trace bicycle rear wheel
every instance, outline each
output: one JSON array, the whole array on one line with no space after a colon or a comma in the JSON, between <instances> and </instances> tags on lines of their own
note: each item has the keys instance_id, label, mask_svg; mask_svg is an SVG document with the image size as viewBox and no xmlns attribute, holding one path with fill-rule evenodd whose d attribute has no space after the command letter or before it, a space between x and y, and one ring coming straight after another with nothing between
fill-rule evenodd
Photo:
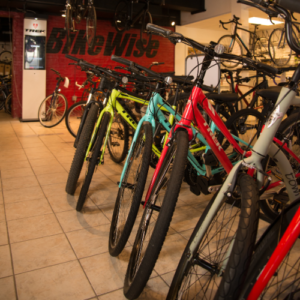
<instances>
[{"instance_id":1,"label":"bicycle rear wheel","mask_svg":"<svg viewBox=\"0 0 300 300\"><path fill-rule=\"evenodd\" d=\"M132 146L129 155L131 156L127 158L128 163L121 186L119 189L115 205L110 229L109 240L109 251L112 256L116 256L119 255L125 246L130 234L136 218L140 204L146 181L149 168L152 147L153 135L151 123L145 122L142 126L136 141Z\"/></svg>"},{"instance_id":2,"label":"bicycle rear wheel","mask_svg":"<svg viewBox=\"0 0 300 300\"><path fill-rule=\"evenodd\" d=\"M224 195L221 205L216 211L211 212L211 207L215 200L216 194L211 200L203 213L192 234L179 263L167 297L168 300L175 299L217 299L221 300L228 299L237 299L239 292L240 285L243 283L250 260L255 241L259 213L258 200L258 190L254 180L248 175L242 173L239 177L235 191L230 199ZM208 215L212 213L213 217L210 221ZM208 226L205 231L201 228Z\"/></svg>"},{"instance_id":3,"label":"bicycle rear wheel","mask_svg":"<svg viewBox=\"0 0 300 300\"><path fill-rule=\"evenodd\" d=\"M100 126L98 130L97 137L93 147L90 152L87 166L88 168L83 185L81 189L76 208L77 211L81 211L85 201L86 197L96 166L99 165L100 161L100 156L102 152L102 150L101 150L106 133L110 118L110 113L104 113L101 122Z\"/></svg>"},{"instance_id":4,"label":"bicycle rear wheel","mask_svg":"<svg viewBox=\"0 0 300 300\"><path fill-rule=\"evenodd\" d=\"M188 148L188 135L186 131L177 131L173 143L168 149L162 165L156 180L151 194L145 208L136 236L132 250L125 278L124 287L124 294L129 299L136 299L143 290L152 272L160 252L169 228L178 197L182 181L184 176L184 172L187 160Z\"/></svg>"},{"instance_id":5,"label":"bicycle rear wheel","mask_svg":"<svg viewBox=\"0 0 300 300\"><path fill-rule=\"evenodd\" d=\"M255 251L253 255L247 276L240 299L246 299L261 272L264 268L284 233L296 211L299 207L299 201L297 201L284 210L279 218L269 226L267 230L260 239L255 247ZM278 268L262 293L258 299L288 299L295 300L300 298L300 258L299 254L300 250L300 240L298 238Z\"/></svg>"},{"instance_id":6,"label":"bicycle rear wheel","mask_svg":"<svg viewBox=\"0 0 300 300\"><path fill-rule=\"evenodd\" d=\"M119 114L115 113L113 122L112 124L108 142L108 149L111 159L116 163L121 163L125 158L128 152L129 142L129 129L128 125L124 120Z\"/></svg>"},{"instance_id":7,"label":"bicycle rear wheel","mask_svg":"<svg viewBox=\"0 0 300 300\"><path fill-rule=\"evenodd\" d=\"M69 53L71 46L71 32L74 28L73 29L73 25L72 8L70 4L68 4L66 8L65 26L66 28L66 38L67 50Z\"/></svg>"},{"instance_id":8,"label":"bicycle rear wheel","mask_svg":"<svg viewBox=\"0 0 300 300\"><path fill-rule=\"evenodd\" d=\"M45 127L49 128L53 127L57 125L62 121L65 116L66 112L68 108L68 105L66 97L62 94L56 94L55 96L51 95L47 96L42 102L39 108L38 113L38 118L41 124Z\"/></svg>"},{"instance_id":9,"label":"bicycle rear wheel","mask_svg":"<svg viewBox=\"0 0 300 300\"><path fill-rule=\"evenodd\" d=\"M152 23L152 17L149 11L145 11L143 16L142 21L140 33L140 37L141 43L143 49L146 50L148 46L149 45L151 44L152 34L147 29L146 31L146 26L148 23Z\"/></svg>"},{"instance_id":10,"label":"bicycle rear wheel","mask_svg":"<svg viewBox=\"0 0 300 300\"><path fill-rule=\"evenodd\" d=\"M75 137L77 136L77 132L82 119L83 113L85 109L86 105L86 103L85 101L81 101L72 105L67 112L65 120L66 126L71 135Z\"/></svg>"},{"instance_id":11,"label":"bicycle rear wheel","mask_svg":"<svg viewBox=\"0 0 300 300\"><path fill-rule=\"evenodd\" d=\"M10 114L11 114L12 110L12 94L10 93L7 97L5 101L5 111Z\"/></svg>"},{"instance_id":12,"label":"bicycle rear wheel","mask_svg":"<svg viewBox=\"0 0 300 300\"><path fill-rule=\"evenodd\" d=\"M222 44L225 48L225 53L232 54L240 56L242 55L242 48L239 41L231 36L230 35L227 35L223 36L219 39L218 44ZM235 61L221 60L222 64L227 68L232 68L236 67L239 63Z\"/></svg>"},{"instance_id":13,"label":"bicycle rear wheel","mask_svg":"<svg viewBox=\"0 0 300 300\"><path fill-rule=\"evenodd\" d=\"M284 28L278 28L274 30L273 30L271 34L270 34L268 46L269 50L269 53L272 60L277 66L283 66L287 65L290 60L292 55L292 51L287 42L287 40ZM273 50L272 48L273 45Z\"/></svg>"},{"instance_id":14,"label":"bicycle rear wheel","mask_svg":"<svg viewBox=\"0 0 300 300\"><path fill-rule=\"evenodd\" d=\"M299 111L292 114L282 122L277 132L276 136L279 140L283 141L287 141L287 146L293 151L296 156L300 157L300 120ZM288 200L288 195L284 190L277 195L274 195L264 200L260 200L260 206L265 215L272 220L276 218L287 204ZM277 167L275 162L270 158L266 161L265 170L271 178L275 181L282 179L282 175L280 171ZM295 175L300 171L300 164L293 157L283 150L289 160ZM299 185L299 178L298 180L297 180Z\"/></svg>"},{"instance_id":15,"label":"bicycle rear wheel","mask_svg":"<svg viewBox=\"0 0 300 300\"><path fill-rule=\"evenodd\" d=\"M119 32L123 32L125 31L127 27L127 23L129 18L128 9L128 2L124 0L121 0L117 5L117 6L114 13L114 25L117 31Z\"/></svg>"},{"instance_id":16,"label":"bicycle rear wheel","mask_svg":"<svg viewBox=\"0 0 300 300\"><path fill-rule=\"evenodd\" d=\"M97 16L95 8L93 5L89 5L88 8L86 22L86 37L88 46L90 49L94 46L95 42L97 26Z\"/></svg>"}]
</instances>

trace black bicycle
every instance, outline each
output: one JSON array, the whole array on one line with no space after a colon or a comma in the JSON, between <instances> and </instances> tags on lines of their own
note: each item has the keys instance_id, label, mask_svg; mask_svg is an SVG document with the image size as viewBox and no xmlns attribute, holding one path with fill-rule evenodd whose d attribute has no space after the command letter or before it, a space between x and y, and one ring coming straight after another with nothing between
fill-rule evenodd
<instances>
[{"instance_id":1,"label":"black bicycle","mask_svg":"<svg viewBox=\"0 0 300 300\"><path fill-rule=\"evenodd\" d=\"M84 17L86 19L86 38L89 49L94 46L97 27L97 17L95 8L93 4L93 0L66 0L65 24L67 35L67 46L69 52L71 45L71 31L75 31L75 21L78 25Z\"/></svg>"},{"instance_id":2,"label":"black bicycle","mask_svg":"<svg viewBox=\"0 0 300 300\"><path fill-rule=\"evenodd\" d=\"M123 32L135 26L136 23L140 24L136 27L140 28L140 38L142 49L146 50L151 41L152 35L146 30L146 26L148 23L152 23L152 18L151 14L149 10L149 6L150 0L143 1L145 3L142 9L134 16L133 15L134 7L134 3L138 3L138 0L134 1L124 0L120 0L115 10L114 17L114 26L118 32Z\"/></svg>"},{"instance_id":3,"label":"black bicycle","mask_svg":"<svg viewBox=\"0 0 300 300\"><path fill-rule=\"evenodd\" d=\"M225 30L229 30L223 25L231 23L234 23L234 33L231 35L224 35L219 39L218 44L221 44L225 46L225 53L242 56L243 54L242 46L246 51L245 56L257 60L263 61L270 60L269 53L269 48L272 48L272 45L268 46L268 39L259 38L256 33L259 25L254 25L254 32L253 32L237 26L242 24L238 22L240 18L239 18L234 15L233 19L227 22L219 21L222 26ZM242 39L237 32L237 29L250 33L250 38L249 49L246 45ZM222 64L227 68L233 68L237 66L239 62L227 60L222 60Z\"/></svg>"}]
</instances>

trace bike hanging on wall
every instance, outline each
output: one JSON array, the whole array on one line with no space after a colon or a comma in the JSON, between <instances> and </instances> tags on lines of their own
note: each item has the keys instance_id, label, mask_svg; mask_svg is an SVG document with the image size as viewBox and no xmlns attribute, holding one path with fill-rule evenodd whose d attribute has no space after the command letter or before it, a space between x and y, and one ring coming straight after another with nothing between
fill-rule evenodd
<instances>
[{"instance_id":1,"label":"bike hanging on wall","mask_svg":"<svg viewBox=\"0 0 300 300\"><path fill-rule=\"evenodd\" d=\"M139 10L135 16L133 15L134 9L134 3L138 3L138 1L120 0L116 7L114 15L114 26L118 32L123 32L130 29L134 27L137 22L139 24L138 28L140 28L140 39L142 47L145 51L151 42L152 34L146 30L146 26L148 23L152 23L152 18L151 14L149 10L149 4L150 0L146 0L144 5L141 10Z\"/></svg>"},{"instance_id":2,"label":"bike hanging on wall","mask_svg":"<svg viewBox=\"0 0 300 300\"><path fill-rule=\"evenodd\" d=\"M84 17L86 19L86 38L89 49L94 46L97 27L97 17L95 8L92 0L66 0L65 24L67 39L67 43L68 51L70 51L71 46L72 42L71 37L71 32L75 30L75 21L78 25Z\"/></svg>"}]
</instances>

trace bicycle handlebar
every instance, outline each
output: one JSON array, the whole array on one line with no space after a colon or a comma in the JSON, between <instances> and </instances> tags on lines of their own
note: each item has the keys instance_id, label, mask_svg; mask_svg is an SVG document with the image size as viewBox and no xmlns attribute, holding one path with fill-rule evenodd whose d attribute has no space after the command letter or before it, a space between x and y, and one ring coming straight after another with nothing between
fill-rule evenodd
<instances>
[{"instance_id":1,"label":"bicycle handlebar","mask_svg":"<svg viewBox=\"0 0 300 300\"><path fill-rule=\"evenodd\" d=\"M295 12L300 13L300 4L299 0L278 0L277 3L279 5L285 8L286 9L290 10L291 12Z\"/></svg>"}]
</instances>

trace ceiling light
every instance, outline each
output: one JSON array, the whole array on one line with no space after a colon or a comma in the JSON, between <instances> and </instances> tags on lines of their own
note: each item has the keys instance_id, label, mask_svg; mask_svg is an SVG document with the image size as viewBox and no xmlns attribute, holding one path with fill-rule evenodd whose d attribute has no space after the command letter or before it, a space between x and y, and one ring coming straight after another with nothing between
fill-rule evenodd
<instances>
[{"instance_id":1,"label":"ceiling light","mask_svg":"<svg viewBox=\"0 0 300 300\"><path fill-rule=\"evenodd\" d=\"M66 17L66 15L64 14L62 14L62 17Z\"/></svg>"},{"instance_id":2,"label":"ceiling light","mask_svg":"<svg viewBox=\"0 0 300 300\"><path fill-rule=\"evenodd\" d=\"M269 19L254 17L252 17L248 19L248 22L252 24L263 25L267 26L279 24L283 23L282 21L272 20L272 23Z\"/></svg>"},{"instance_id":3,"label":"ceiling light","mask_svg":"<svg viewBox=\"0 0 300 300\"><path fill-rule=\"evenodd\" d=\"M121 23L121 21L119 20L115 21L118 23Z\"/></svg>"},{"instance_id":4,"label":"ceiling light","mask_svg":"<svg viewBox=\"0 0 300 300\"><path fill-rule=\"evenodd\" d=\"M38 18L35 18L35 20L38 20Z\"/></svg>"},{"instance_id":5,"label":"ceiling light","mask_svg":"<svg viewBox=\"0 0 300 300\"><path fill-rule=\"evenodd\" d=\"M175 21L171 22L171 25L174 26L175 26Z\"/></svg>"}]
</instances>

